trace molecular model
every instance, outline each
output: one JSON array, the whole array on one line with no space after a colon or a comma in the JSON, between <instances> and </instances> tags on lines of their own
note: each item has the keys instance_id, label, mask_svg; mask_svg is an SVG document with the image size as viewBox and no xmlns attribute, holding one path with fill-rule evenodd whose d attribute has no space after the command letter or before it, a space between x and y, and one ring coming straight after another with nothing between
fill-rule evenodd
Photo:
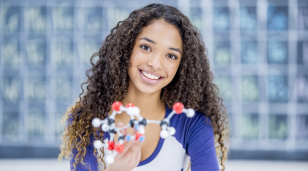
<instances>
[{"instance_id":1,"label":"molecular model","mask_svg":"<svg viewBox=\"0 0 308 171\"><path fill-rule=\"evenodd\" d=\"M169 126L170 124L170 119L174 114L178 114L185 113L187 117L193 117L195 113L194 109L188 108L190 109L185 109L182 103L178 102L173 105L173 110L168 116L168 117L160 121L153 120L149 120L144 118L140 115L140 108L136 107L131 103L127 104L125 108L121 102L117 101L112 104L113 111L111 115L102 120L98 118L94 118L92 121L92 125L97 128L102 125L101 129L105 132L109 132L110 136L107 144L102 143L100 140L94 140L94 147L98 150L102 148L102 147L106 147L108 150L112 151L111 155L106 156L106 161L109 165L114 162L114 157L118 154L124 152L124 147L123 143L125 138L128 140L132 138L136 140L140 137L140 138L144 138L143 135L145 133L145 129L144 129L147 124L152 123L159 124L161 127L160 137L164 139L171 135L175 135L175 128ZM120 114L125 111L130 117L130 121L126 126L122 127L116 127L115 122L115 118L116 114ZM127 128L131 127L138 131L135 135L124 135L119 131ZM118 143L115 145L114 138L114 134L118 134ZM137 119L136 121L135 116Z\"/></svg>"}]
</instances>

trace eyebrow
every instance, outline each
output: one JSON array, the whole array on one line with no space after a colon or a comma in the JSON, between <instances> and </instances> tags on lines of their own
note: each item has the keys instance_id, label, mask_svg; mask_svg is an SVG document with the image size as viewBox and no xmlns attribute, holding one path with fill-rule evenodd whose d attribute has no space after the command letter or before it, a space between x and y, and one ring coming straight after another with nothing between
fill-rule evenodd
<instances>
[{"instance_id":1,"label":"eyebrow","mask_svg":"<svg viewBox=\"0 0 308 171\"><path fill-rule=\"evenodd\" d=\"M181 54L182 54L180 50L181 49L175 48L170 48L168 49L173 50L179 52Z\"/></svg>"},{"instance_id":2,"label":"eyebrow","mask_svg":"<svg viewBox=\"0 0 308 171\"><path fill-rule=\"evenodd\" d=\"M138 40L142 39L154 44L155 44L157 43L152 40L146 37L142 37L144 38L141 38ZM178 48L170 48L168 49L173 50L179 52L181 54L182 54L180 49Z\"/></svg>"}]
</instances>

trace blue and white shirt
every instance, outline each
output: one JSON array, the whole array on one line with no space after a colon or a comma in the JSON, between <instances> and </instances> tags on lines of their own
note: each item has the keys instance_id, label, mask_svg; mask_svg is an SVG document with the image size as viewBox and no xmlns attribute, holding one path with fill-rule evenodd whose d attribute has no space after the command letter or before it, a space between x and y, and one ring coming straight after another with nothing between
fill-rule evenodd
<instances>
[{"instance_id":1,"label":"blue and white shirt","mask_svg":"<svg viewBox=\"0 0 308 171\"><path fill-rule=\"evenodd\" d=\"M170 126L175 128L176 132L173 136L169 136L165 139L160 138L157 146L154 152L146 159L140 162L138 166L132 171L187 171L191 160L191 171L219 171L219 166L216 153L215 146L213 129L209 118L205 117L202 113L196 112L192 118L188 118L185 114L175 115L170 118ZM103 170L98 168L97 160L93 153L94 146L93 145L93 138L92 136L90 145L86 147L86 154L84 160L85 166L79 162L76 166L76 171L87 171L90 167L91 171ZM104 142L108 143L109 134L108 132L104 134ZM169 115L172 110L166 106L166 111L165 118ZM78 152L75 148L72 152L74 157ZM111 153L109 150L105 149L105 156ZM71 158L71 169L73 169L73 158Z\"/></svg>"}]
</instances>

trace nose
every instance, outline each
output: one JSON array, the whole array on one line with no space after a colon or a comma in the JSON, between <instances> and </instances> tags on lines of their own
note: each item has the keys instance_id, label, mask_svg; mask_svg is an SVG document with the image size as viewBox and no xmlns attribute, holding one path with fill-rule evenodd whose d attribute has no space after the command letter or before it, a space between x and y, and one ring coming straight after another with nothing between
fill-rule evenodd
<instances>
[{"instance_id":1,"label":"nose","mask_svg":"<svg viewBox=\"0 0 308 171\"><path fill-rule=\"evenodd\" d=\"M156 70L160 70L163 69L163 56L160 54L156 54L158 55L153 55L148 61L148 65L154 69Z\"/></svg>"}]
</instances>

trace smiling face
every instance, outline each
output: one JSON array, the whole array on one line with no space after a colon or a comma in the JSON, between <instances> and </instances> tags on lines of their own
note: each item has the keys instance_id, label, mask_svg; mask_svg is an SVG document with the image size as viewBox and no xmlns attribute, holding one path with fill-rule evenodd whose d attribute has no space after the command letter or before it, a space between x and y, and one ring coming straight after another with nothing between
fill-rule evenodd
<instances>
[{"instance_id":1,"label":"smiling face","mask_svg":"<svg viewBox=\"0 0 308 171\"><path fill-rule=\"evenodd\" d=\"M134 89L144 93L160 93L162 88L169 84L174 77L180 64L182 56L183 50L183 44L178 30L175 26L165 22L161 20L155 20L150 24L146 27L144 27L137 37L135 43L130 59L131 66L128 69L128 73L130 78L129 83L129 89L133 88Z\"/></svg>"}]
</instances>

